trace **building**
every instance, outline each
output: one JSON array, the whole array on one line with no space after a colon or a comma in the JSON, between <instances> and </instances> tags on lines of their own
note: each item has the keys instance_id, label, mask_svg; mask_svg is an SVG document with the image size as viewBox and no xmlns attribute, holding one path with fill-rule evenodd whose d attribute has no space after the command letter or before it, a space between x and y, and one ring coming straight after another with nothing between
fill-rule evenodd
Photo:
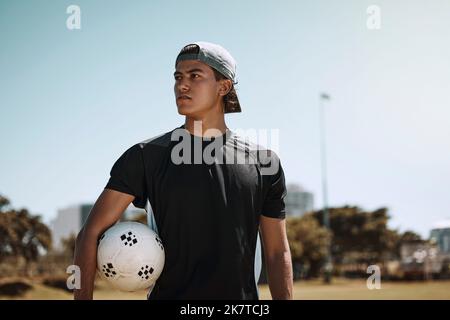
<instances>
[{"instance_id":1,"label":"building","mask_svg":"<svg viewBox=\"0 0 450 320\"><path fill-rule=\"evenodd\" d=\"M432 278L441 279L446 279L450 278L450 220L435 223L432 227L429 240L419 240L409 241L401 244L400 249L401 265L401 271L403 278L418 279L428 279Z\"/></svg>"},{"instance_id":2,"label":"building","mask_svg":"<svg viewBox=\"0 0 450 320\"><path fill-rule=\"evenodd\" d=\"M52 234L53 248L57 249L62 249L62 244L61 240L68 237L72 234L77 234L83 225L87 218L94 204L82 204L67 207L63 209L59 209L57 213L57 217L50 222L50 227Z\"/></svg>"},{"instance_id":3,"label":"building","mask_svg":"<svg viewBox=\"0 0 450 320\"><path fill-rule=\"evenodd\" d=\"M314 198L312 193L306 191L300 186L296 184L287 184L287 194L285 198L286 212L286 216L297 217L301 216L307 212L313 211L314 207Z\"/></svg>"},{"instance_id":4,"label":"building","mask_svg":"<svg viewBox=\"0 0 450 320\"><path fill-rule=\"evenodd\" d=\"M62 239L67 238L72 234L77 235L87 219L94 205L95 204L79 204L58 210L56 218L51 221L50 225L51 233L52 231L53 247L57 250L62 250ZM124 213L121 220L131 220L141 214L146 214L145 210L139 209L135 207L131 204Z\"/></svg>"},{"instance_id":5,"label":"building","mask_svg":"<svg viewBox=\"0 0 450 320\"><path fill-rule=\"evenodd\" d=\"M442 221L441 221L434 224L430 233L430 240L437 245L438 248L441 253L450 255L450 219Z\"/></svg>"},{"instance_id":6,"label":"building","mask_svg":"<svg viewBox=\"0 0 450 320\"><path fill-rule=\"evenodd\" d=\"M431 279L431 278L439 275L442 271L443 261L438 255L438 250L435 244L430 243L425 240L414 240L405 242L400 245L400 265L402 278L407 279Z\"/></svg>"}]
</instances>

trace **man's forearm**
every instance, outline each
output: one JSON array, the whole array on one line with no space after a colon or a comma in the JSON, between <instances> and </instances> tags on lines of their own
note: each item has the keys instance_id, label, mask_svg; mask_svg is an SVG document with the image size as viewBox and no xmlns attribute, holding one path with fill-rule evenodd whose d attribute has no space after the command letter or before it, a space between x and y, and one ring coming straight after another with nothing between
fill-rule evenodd
<instances>
[{"instance_id":1,"label":"man's forearm","mask_svg":"<svg viewBox=\"0 0 450 320\"><path fill-rule=\"evenodd\" d=\"M293 276L291 256L289 251L280 254L276 256L266 258L266 263L268 278L269 286L272 297L272 299L277 300L288 300L293 299Z\"/></svg>"},{"instance_id":2,"label":"man's forearm","mask_svg":"<svg viewBox=\"0 0 450 320\"><path fill-rule=\"evenodd\" d=\"M81 289L74 289L74 298L77 300L91 300L93 297L94 282L95 280L96 270L97 238L93 235L88 235L82 232L77 239L76 246L74 262L75 265L79 266L81 279L80 278Z\"/></svg>"}]
</instances>

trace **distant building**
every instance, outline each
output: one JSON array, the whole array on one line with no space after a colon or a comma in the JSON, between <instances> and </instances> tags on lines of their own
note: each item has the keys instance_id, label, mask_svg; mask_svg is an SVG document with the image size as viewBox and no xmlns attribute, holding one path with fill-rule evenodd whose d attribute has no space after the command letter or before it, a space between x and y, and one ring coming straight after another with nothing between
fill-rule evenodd
<instances>
[{"instance_id":1,"label":"distant building","mask_svg":"<svg viewBox=\"0 0 450 320\"><path fill-rule=\"evenodd\" d=\"M62 249L62 245L61 240L68 237L72 234L77 234L83 225L87 218L94 204L82 204L68 207L63 209L59 209L57 213L57 217L51 221L50 225L51 233L52 231L53 247L56 249Z\"/></svg>"},{"instance_id":2,"label":"distant building","mask_svg":"<svg viewBox=\"0 0 450 320\"><path fill-rule=\"evenodd\" d=\"M77 235L87 219L94 205L95 204L78 204L80 205L75 205L62 209L58 210L56 218L51 221L50 226L53 242L53 247L58 250L62 249L62 239L69 237L72 234ZM130 205L124 213L121 220L130 220L143 213L146 214L145 210L139 209L131 205Z\"/></svg>"},{"instance_id":3,"label":"distant building","mask_svg":"<svg viewBox=\"0 0 450 320\"><path fill-rule=\"evenodd\" d=\"M433 225L432 229L430 233L430 240L431 240L436 243L437 246L440 252L446 254L450 254L450 219L442 221L441 221Z\"/></svg>"},{"instance_id":4,"label":"distant building","mask_svg":"<svg viewBox=\"0 0 450 320\"><path fill-rule=\"evenodd\" d=\"M414 240L401 243L400 248L400 265L402 277L406 279L430 279L442 273L444 262L443 257L439 255L436 245L425 240Z\"/></svg>"},{"instance_id":5,"label":"distant building","mask_svg":"<svg viewBox=\"0 0 450 320\"><path fill-rule=\"evenodd\" d=\"M287 194L285 198L286 212L287 216L296 217L302 216L307 212L313 211L314 207L314 198L312 193L306 191L300 186L296 184L287 184Z\"/></svg>"}]
</instances>

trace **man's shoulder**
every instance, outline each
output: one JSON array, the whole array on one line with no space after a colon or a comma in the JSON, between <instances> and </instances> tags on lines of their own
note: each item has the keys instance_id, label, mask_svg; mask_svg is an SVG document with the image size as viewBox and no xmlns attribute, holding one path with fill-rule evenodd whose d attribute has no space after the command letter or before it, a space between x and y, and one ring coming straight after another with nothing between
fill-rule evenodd
<instances>
[{"instance_id":1,"label":"man's shoulder","mask_svg":"<svg viewBox=\"0 0 450 320\"><path fill-rule=\"evenodd\" d=\"M137 159L142 159L146 162L155 162L162 157L164 157L170 149L172 132L178 128L172 130L158 135L147 139L137 143L135 143L124 152L123 157L130 159L134 159L137 161L141 161Z\"/></svg>"},{"instance_id":2,"label":"man's shoulder","mask_svg":"<svg viewBox=\"0 0 450 320\"><path fill-rule=\"evenodd\" d=\"M172 140L171 139L173 131L177 130L179 128L177 128L172 129L172 130L147 139L136 144L136 146L138 146L142 149L147 150L152 148L153 147L157 147L168 148L170 145Z\"/></svg>"},{"instance_id":3,"label":"man's shoulder","mask_svg":"<svg viewBox=\"0 0 450 320\"><path fill-rule=\"evenodd\" d=\"M259 144L253 141L246 137L242 136L235 132L233 132L233 142L238 148L246 150L251 156L255 156L259 159L264 158L264 159L269 158L275 158L279 160L278 154L275 150L268 147L262 144Z\"/></svg>"},{"instance_id":4,"label":"man's shoulder","mask_svg":"<svg viewBox=\"0 0 450 320\"><path fill-rule=\"evenodd\" d=\"M233 133L233 141L237 149L241 150L245 150L245 153L253 160L252 164L256 164L260 167L262 175L272 175L278 172L280 167L280 158L275 150L277 146L273 145L274 149L264 146L266 145L256 143L251 140L236 133Z\"/></svg>"}]
</instances>

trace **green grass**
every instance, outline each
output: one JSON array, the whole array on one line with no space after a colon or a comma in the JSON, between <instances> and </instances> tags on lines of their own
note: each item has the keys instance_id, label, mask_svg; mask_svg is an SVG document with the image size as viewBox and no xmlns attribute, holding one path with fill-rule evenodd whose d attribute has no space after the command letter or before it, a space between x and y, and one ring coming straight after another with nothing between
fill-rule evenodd
<instances>
[{"instance_id":1,"label":"green grass","mask_svg":"<svg viewBox=\"0 0 450 320\"><path fill-rule=\"evenodd\" d=\"M294 285L294 299L303 300L315 299L320 300L342 300L355 299L359 300L380 299L399 299L403 300L426 299L443 299L450 300L450 280L444 281L412 282L381 282L381 289L377 289L369 290L366 285L366 280L334 279L331 285L326 285L318 280L296 282ZM49 300L47 299L73 299L72 294L60 289L51 288L38 283L33 283L33 289L22 296L13 299ZM127 293L120 292L109 288L107 284L103 282L98 282L94 294L94 299L108 300L111 299L146 299L146 291ZM264 300L272 298L267 284L260 286L260 298ZM0 299L10 299L13 297L0 296Z\"/></svg>"},{"instance_id":2,"label":"green grass","mask_svg":"<svg viewBox=\"0 0 450 320\"><path fill-rule=\"evenodd\" d=\"M329 286L318 280L308 281L302 281L294 283L294 299L299 300L373 300L385 299L388 300L397 299L402 300L427 299L450 300L450 281L398 282L381 282L381 288L369 290L365 280L334 279ZM268 286L260 286L260 299L271 299L270 292Z\"/></svg>"}]
</instances>

